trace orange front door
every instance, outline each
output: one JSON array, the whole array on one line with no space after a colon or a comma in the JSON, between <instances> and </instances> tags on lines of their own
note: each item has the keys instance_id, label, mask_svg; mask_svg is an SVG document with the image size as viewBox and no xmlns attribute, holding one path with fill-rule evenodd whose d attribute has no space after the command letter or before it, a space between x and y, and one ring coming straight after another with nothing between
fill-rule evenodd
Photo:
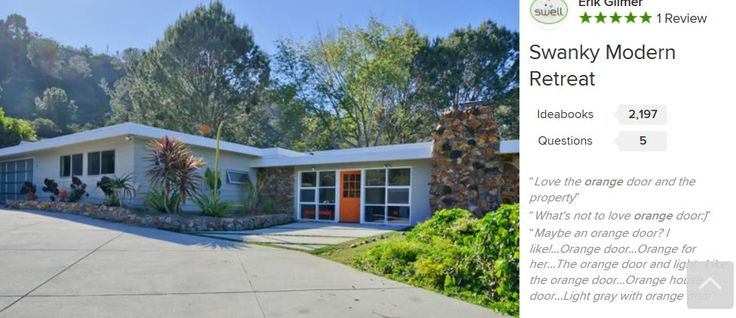
<instances>
[{"instance_id":1,"label":"orange front door","mask_svg":"<svg viewBox=\"0 0 736 318\"><path fill-rule=\"evenodd\" d=\"M340 176L340 222L345 222L360 223L360 209L361 187L361 171L341 171Z\"/></svg>"}]
</instances>

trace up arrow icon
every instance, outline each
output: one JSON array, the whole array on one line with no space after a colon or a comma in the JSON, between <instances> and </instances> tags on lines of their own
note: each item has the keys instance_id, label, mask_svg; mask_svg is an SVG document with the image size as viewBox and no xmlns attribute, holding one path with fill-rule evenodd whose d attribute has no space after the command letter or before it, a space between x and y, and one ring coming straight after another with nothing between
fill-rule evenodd
<instances>
[{"instance_id":1,"label":"up arrow icon","mask_svg":"<svg viewBox=\"0 0 736 318\"><path fill-rule=\"evenodd\" d=\"M687 307L690 309L729 309L733 308L734 302L734 263L729 261L689 261L687 269Z\"/></svg>"},{"instance_id":2,"label":"up arrow icon","mask_svg":"<svg viewBox=\"0 0 736 318\"><path fill-rule=\"evenodd\" d=\"M697 288L701 290L705 288L709 283L715 286L718 290L722 290L722 288L720 284L714 279L711 277L709 277Z\"/></svg>"}]
</instances>

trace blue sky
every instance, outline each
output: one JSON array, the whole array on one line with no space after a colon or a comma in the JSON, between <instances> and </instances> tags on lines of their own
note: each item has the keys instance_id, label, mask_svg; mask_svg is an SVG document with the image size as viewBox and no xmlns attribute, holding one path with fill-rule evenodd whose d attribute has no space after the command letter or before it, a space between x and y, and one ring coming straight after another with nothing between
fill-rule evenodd
<instances>
[{"instance_id":1,"label":"blue sky","mask_svg":"<svg viewBox=\"0 0 736 318\"><path fill-rule=\"evenodd\" d=\"M478 24L488 18L513 30L518 30L518 0L294 0L224 0L224 5L235 14L238 23L247 24L253 32L257 43L267 52L273 53L275 41L282 38L291 38L301 41L311 40L320 32L330 31L341 22L348 25L364 25L369 17L375 17L384 23L395 24L403 19L413 23L421 33L434 37L447 35L455 28ZM63 44L78 47L88 45L96 52L116 52L128 47L149 48L163 35L164 30L182 14L195 8L198 4L211 2L199 0L125 0L111 1L89 0L1 0L0 5L0 19L11 13L18 13L26 17L31 30L55 39Z\"/></svg>"}]
</instances>

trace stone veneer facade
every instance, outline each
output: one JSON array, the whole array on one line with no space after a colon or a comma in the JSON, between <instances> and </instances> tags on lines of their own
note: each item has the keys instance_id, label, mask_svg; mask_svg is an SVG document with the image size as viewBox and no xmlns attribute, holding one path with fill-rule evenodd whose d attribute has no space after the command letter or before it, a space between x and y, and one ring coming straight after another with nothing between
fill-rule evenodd
<instances>
[{"instance_id":1,"label":"stone veneer facade","mask_svg":"<svg viewBox=\"0 0 736 318\"><path fill-rule=\"evenodd\" d=\"M518 155L498 155L500 140L496 123L493 117L492 107L486 106L477 106L469 108L451 111L443 115L433 137L434 147L432 160L433 164L430 186L430 204L433 211L449 208L465 208L480 217L486 213L494 210L502 203L518 203Z\"/></svg>"},{"instance_id":2,"label":"stone veneer facade","mask_svg":"<svg viewBox=\"0 0 736 318\"><path fill-rule=\"evenodd\" d=\"M259 181L264 183L260 195L264 197L273 198L273 207L275 211L281 213L294 214L294 196L295 186L294 182L295 176L293 167L277 167L273 168L259 168L257 172L257 177Z\"/></svg>"}]
</instances>

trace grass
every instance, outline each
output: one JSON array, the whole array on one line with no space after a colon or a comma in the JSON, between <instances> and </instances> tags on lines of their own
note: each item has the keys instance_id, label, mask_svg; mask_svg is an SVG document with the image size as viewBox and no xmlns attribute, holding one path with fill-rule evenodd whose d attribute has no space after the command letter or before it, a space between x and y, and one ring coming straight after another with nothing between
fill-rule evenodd
<instances>
[{"instance_id":1,"label":"grass","mask_svg":"<svg viewBox=\"0 0 736 318\"><path fill-rule=\"evenodd\" d=\"M371 248L383 242L401 240L404 236L406 232L400 231L369 237L361 238L333 245L323 247L310 252L310 253L333 261L351 266L353 266L353 260L355 256L364 255Z\"/></svg>"}]
</instances>

